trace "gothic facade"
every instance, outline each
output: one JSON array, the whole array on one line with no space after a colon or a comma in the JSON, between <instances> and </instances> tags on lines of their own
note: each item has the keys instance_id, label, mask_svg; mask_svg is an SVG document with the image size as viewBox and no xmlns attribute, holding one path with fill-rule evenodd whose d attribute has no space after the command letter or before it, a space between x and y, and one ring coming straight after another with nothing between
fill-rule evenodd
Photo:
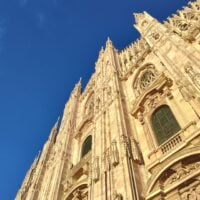
<instances>
[{"instance_id":1,"label":"gothic facade","mask_svg":"<svg viewBox=\"0 0 200 200\"><path fill-rule=\"evenodd\" d=\"M162 23L158 21L146 12L134 14L136 23L135 28L141 33L141 38L136 41L122 51L116 49L110 39L107 40L105 48L101 49L94 71L85 89L81 92L81 80L75 86L65 107L61 123L57 122L51 132L49 138L45 144L41 153L35 160L27 174L22 185L17 194L16 200L145 200L200 200L200 0L192 2Z\"/></svg>"}]
</instances>

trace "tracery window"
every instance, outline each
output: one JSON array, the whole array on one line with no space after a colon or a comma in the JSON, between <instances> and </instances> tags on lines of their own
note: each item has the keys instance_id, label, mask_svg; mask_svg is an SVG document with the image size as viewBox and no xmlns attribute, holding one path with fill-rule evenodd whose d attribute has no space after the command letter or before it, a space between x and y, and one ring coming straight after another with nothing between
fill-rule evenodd
<instances>
[{"instance_id":1,"label":"tracery window","mask_svg":"<svg viewBox=\"0 0 200 200\"><path fill-rule=\"evenodd\" d=\"M169 107L166 105L164 105L160 107L152 114L151 121L152 125L157 141L159 145L163 143L164 142L181 129L177 121Z\"/></svg>"},{"instance_id":2,"label":"tracery window","mask_svg":"<svg viewBox=\"0 0 200 200\"><path fill-rule=\"evenodd\" d=\"M142 76L140 80L140 85L141 89L143 89L149 86L155 79L155 74L151 71L149 70L145 72Z\"/></svg>"},{"instance_id":3,"label":"tracery window","mask_svg":"<svg viewBox=\"0 0 200 200\"><path fill-rule=\"evenodd\" d=\"M89 153L90 150L91 152L92 144L92 136L91 135L87 137L84 142L82 146L81 154L81 158L82 158L88 153Z\"/></svg>"}]
</instances>

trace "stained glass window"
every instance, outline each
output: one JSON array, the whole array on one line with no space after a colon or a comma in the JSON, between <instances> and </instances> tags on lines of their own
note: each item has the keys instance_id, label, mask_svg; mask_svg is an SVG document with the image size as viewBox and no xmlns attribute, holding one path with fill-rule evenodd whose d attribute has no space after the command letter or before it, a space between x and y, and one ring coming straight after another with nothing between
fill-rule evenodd
<instances>
[{"instance_id":1,"label":"stained glass window","mask_svg":"<svg viewBox=\"0 0 200 200\"><path fill-rule=\"evenodd\" d=\"M160 107L153 113L152 118L152 126L156 136L158 144L160 145L181 129L178 123L169 107L166 105Z\"/></svg>"},{"instance_id":2,"label":"stained glass window","mask_svg":"<svg viewBox=\"0 0 200 200\"><path fill-rule=\"evenodd\" d=\"M82 146L81 157L82 158L83 157L91 150L92 146L92 136L91 135L87 137Z\"/></svg>"}]
</instances>

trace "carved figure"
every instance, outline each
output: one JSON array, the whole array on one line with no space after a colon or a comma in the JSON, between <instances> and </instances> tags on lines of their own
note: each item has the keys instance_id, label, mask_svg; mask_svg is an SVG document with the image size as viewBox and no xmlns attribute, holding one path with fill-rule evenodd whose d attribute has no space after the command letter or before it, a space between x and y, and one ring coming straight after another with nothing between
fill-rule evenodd
<instances>
[{"instance_id":1,"label":"carved figure","mask_svg":"<svg viewBox=\"0 0 200 200\"><path fill-rule=\"evenodd\" d=\"M113 200L123 200L123 199L122 195L118 193L115 191L114 190L113 196Z\"/></svg>"},{"instance_id":2,"label":"carved figure","mask_svg":"<svg viewBox=\"0 0 200 200\"><path fill-rule=\"evenodd\" d=\"M115 167L119 162L119 155L116 141L114 140L112 143L111 147L112 157L111 156L112 160L112 163Z\"/></svg>"},{"instance_id":3,"label":"carved figure","mask_svg":"<svg viewBox=\"0 0 200 200\"><path fill-rule=\"evenodd\" d=\"M99 159L97 156L94 161L93 174L93 179L95 182L99 180L99 170L100 172L99 165Z\"/></svg>"}]
</instances>

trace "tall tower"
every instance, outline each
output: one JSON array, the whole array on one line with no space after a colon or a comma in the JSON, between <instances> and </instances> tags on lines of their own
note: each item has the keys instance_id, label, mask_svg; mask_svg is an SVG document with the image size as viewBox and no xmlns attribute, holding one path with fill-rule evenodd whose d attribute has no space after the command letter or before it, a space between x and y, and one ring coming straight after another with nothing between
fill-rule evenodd
<instances>
[{"instance_id":1,"label":"tall tower","mask_svg":"<svg viewBox=\"0 0 200 200\"><path fill-rule=\"evenodd\" d=\"M65 107L61 123L56 123L39 157L36 158L25 179L17 195L16 200L142 200L191 200L200 200L200 25L200 1L197 0L178 12L162 24L146 12L134 14L136 23L135 27L140 33L142 37L121 51L117 51L109 37L99 54L96 64L95 69L85 89L81 92L81 80L77 83Z\"/></svg>"}]
</instances>

